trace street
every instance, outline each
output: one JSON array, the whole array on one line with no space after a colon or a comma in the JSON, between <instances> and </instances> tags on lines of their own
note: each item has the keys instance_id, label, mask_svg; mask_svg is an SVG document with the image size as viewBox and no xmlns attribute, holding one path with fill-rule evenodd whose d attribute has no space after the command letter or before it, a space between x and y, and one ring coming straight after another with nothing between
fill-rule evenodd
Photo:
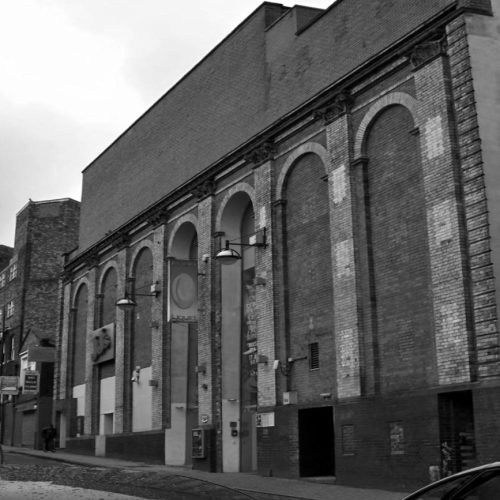
<instances>
[{"instance_id":1,"label":"street","mask_svg":"<svg viewBox=\"0 0 500 500\"><path fill-rule=\"evenodd\" d=\"M158 474L153 472L111 468L93 467L68 464L48 458L14 453L4 452L5 462L0 468L0 488L2 500L32 499L89 499L120 500L145 499L192 500L199 499L200 493L205 499L222 500L281 500L279 495L249 494L201 480L173 475Z\"/></svg>"}]
</instances>

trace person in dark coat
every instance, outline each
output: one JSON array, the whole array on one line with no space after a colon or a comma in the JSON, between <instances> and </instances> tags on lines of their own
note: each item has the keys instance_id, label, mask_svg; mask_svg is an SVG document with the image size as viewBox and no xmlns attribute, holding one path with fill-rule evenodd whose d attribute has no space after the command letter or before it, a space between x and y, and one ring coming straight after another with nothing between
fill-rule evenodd
<instances>
[{"instance_id":1,"label":"person in dark coat","mask_svg":"<svg viewBox=\"0 0 500 500\"><path fill-rule=\"evenodd\" d=\"M44 450L45 452L50 451L55 452L55 445L56 429L53 424L49 424L51 425L42 429L42 436L44 444Z\"/></svg>"}]
</instances>

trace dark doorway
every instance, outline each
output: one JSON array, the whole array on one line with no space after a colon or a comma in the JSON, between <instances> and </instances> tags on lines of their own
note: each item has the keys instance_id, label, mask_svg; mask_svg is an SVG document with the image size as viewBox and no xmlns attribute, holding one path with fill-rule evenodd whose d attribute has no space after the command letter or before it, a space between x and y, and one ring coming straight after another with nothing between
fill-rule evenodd
<instances>
[{"instance_id":1,"label":"dark doorway","mask_svg":"<svg viewBox=\"0 0 500 500\"><path fill-rule=\"evenodd\" d=\"M458 472L474 465L476 456L475 447L475 438L472 395L470 391L458 391L460 392L447 393L438 395L440 432L441 460L441 464L442 474L446 476L452 473Z\"/></svg>"},{"instance_id":2,"label":"dark doorway","mask_svg":"<svg viewBox=\"0 0 500 500\"><path fill-rule=\"evenodd\" d=\"M322 407L320 408L303 409L298 411L299 433L299 458L300 476L304 477L323 476L331 476L335 474L334 459L335 455L334 450L334 440L333 407Z\"/></svg>"}]
</instances>

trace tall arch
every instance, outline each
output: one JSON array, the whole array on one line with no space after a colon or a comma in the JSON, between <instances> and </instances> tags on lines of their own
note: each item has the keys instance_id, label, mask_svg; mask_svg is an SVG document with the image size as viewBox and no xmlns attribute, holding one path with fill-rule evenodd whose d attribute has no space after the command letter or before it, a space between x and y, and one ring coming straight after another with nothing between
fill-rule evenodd
<instances>
[{"instance_id":1,"label":"tall arch","mask_svg":"<svg viewBox=\"0 0 500 500\"><path fill-rule=\"evenodd\" d=\"M87 338L88 293L88 286L83 282L76 290L73 309L74 313L73 336L73 340L71 362L71 367L72 383L74 387L85 383L86 342Z\"/></svg>"},{"instance_id":2,"label":"tall arch","mask_svg":"<svg viewBox=\"0 0 500 500\"><path fill-rule=\"evenodd\" d=\"M99 288L99 294L101 299L100 304L100 309L98 312L97 323L97 327L116 322L116 308L117 292L118 276L116 268L114 264L110 264L104 268L101 274L101 278Z\"/></svg>"},{"instance_id":3,"label":"tall arch","mask_svg":"<svg viewBox=\"0 0 500 500\"><path fill-rule=\"evenodd\" d=\"M93 408L98 424L98 434L111 434L115 432L115 414L116 410L115 406L116 386L114 348L113 351L108 350L103 361L98 361L94 366L95 382L94 381L96 393L99 395L99 404ZM115 265L111 262L102 270L97 303L97 327L102 327L107 326L113 330L113 338L112 342L115 343L114 327L116 320L116 306L117 296L118 274Z\"/></svg>"},{"instance_id":4,"label":"tall arch","mask_svg":"<svg viewBox=\"0 0 500 500\"><path fill-rule=\"evenodd\" d=\"M140 249L135 253L132 265L133 288L132 295L136 303L131 320L131 339L130 360L134 374L132 378L132 431L139 431L152 430L152 389L147 382L152 379L152 303L153 297L149 295L153 281L153 257L152 252L148 245L142 245Z\"/></svg>"},{"instance_id":5,"label":"tall arch","mask_svg":"<svg viewBox=\"0 0 500 500\"><path fill-rule=\"evenodd\" d=\"M287 158L281 170L277 181L276 190L276 199L278 200L283 199L286 180L292 168L300 157L311 153L317 155L321 160L324 167L324 171L323 175L328 175L328 152L323 146L315 142L308 142L295 149Z\"/></svg>"},{"instance_id":6,"label":"tall arch","mask_svg":"<svg viewBox=\"0 0 500 500\"><path fill-rule=\"evenodd\" d=\"M71 352L69 358L71 374L71 396L76 402L76 407L72 416L76 418L76 425L69 426L69 435L72 437L83 433L84 425L86 388L85 382L87 351L87 339L88 333L87 329L88 307L88 283L84 282L80 282L77 287L73 298L72 319L72 326L71 324L72 335Z\"/></svg>"},{"instance_id":7,"label":"tall arch","mask_svg":"<svg viewBox=\"0 0 500 500\"><path fill-rule=\"evenodd\" d=\"M414 123L414 127L418 127L417 110L417 100L408 94L401 92L392 92L377 100L368 110L364 116L358 128L355 139L354 150L354 158L357 159L363 157L366 153L366 142L371 125L377 116L387 108L391 106L402 106L406 108L412 116Z\"/></svg>"},{"instance_id":8,"label":"tall arch","mask_svg":"<svg viewBox=\"0 0 500 500\"><path fill-rule=\"evenodd\" d=\"M236 238L240 233L239 222L240 207L241 203L237 200L244 199L249 199L253 207L254 205L255 195L254 188L247 183L243 182L240 182L228 190L220 204L216 218L216 230L219 231L227 232L227 236L231 237L231 233L234 233ZM231 223L230 218L230 212L227 208L229 204L237 208L235 215L236 221L237 222ZM243 200L243 205L246 203Z\"/></svg>"},{"instance_id":9,"label":"tall arch","mask_svg":"<svg viewBox=\"0 0 500 500\"><path fill-rule=\"evenodd\" d=\"M198 378L197 374L198 356L198 241L196 225L196 217L192 214L186 214L175 223L168 245L169 263L169 293L170 337L171 407L171 428L166 430L167 447L166 458L168 463L183 465L191 463L192 429L198 427L199 418L198 409Z\"/></svg>"},{"instance_id":10,"label":"tall arch","mask_svg":"<svg viewBox=\"0 0 500 500\"><path fill-rule=\"evenodd\" d=\"M434 364L427 362L433 355L431 347L434 341L432 320L433 314L430 294L431 284L426 205L419 139L415 132L414 114L407 105L395 104L371 111L373 116L363 142L363 150L367 160L364 173L367 207L367 221L369 248L369 275L373 297L365 297L365 304L374 309L374 329L378 353L376 357L380 364L376 373L380 390L387 392L404 390L411 387L428 384L434 377Z\"/></svg>"},{"instance_id":11,"label":"tall arch","mask_svg":"<svg viewBox=\"0 0 500 500\"><path fill-rule=\"evenodd\" d=\"M289 356L295 358L307 353L311 343L317 343L319 352L318 369L311 370L307 363L296 364L289 376L293 389L298 391L299 398L303 401L323 392L329 392L335 385L334 371L328 368L331 363L328 358L333 348L333 302L330 225L328 186L323 177L325 167L322 158L315 154L309 153L297 158L288 171L284 188L286 202L285 223L287 312Z\"/></svg>"},{"instance_id":12,"label":"tall arch","mask_svg":"<svg viewBox=\"0 0 500 500\"><path fill-rule=\"evenodd\" d=\"M241 471L251 471L256 469L256 434L254 420L257 396L256 362L257 338L255 311L255 247L248 246L234 246L242 258L231 265L220 265L221 289L221 356L224 361L222 365L222 438L223 470L228 472ZM218 227L223 233L223 238L233 243L248 244L252 235L256 229L253 198L253 190L243 182L226 195L219 210L217 219Z\"/></svg>"}]
</instances>

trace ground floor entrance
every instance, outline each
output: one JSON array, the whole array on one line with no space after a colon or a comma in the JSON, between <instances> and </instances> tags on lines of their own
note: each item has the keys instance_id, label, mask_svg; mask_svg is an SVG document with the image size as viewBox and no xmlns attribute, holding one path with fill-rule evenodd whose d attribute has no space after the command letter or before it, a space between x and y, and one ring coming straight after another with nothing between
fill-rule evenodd
<instances>
[{"instance_id":1,"label":"ground floor entrance","mask_svg":"<svg viewBox=\"0 0 500 500\"><path fill-rule=\"evenodd\" d=\"M335 475L334 421L332 407L321 407L317 408L300 409L298 413L299 447L299 464L300 476L305 477L331 476Z\"/></svg>"}]
</instances>

